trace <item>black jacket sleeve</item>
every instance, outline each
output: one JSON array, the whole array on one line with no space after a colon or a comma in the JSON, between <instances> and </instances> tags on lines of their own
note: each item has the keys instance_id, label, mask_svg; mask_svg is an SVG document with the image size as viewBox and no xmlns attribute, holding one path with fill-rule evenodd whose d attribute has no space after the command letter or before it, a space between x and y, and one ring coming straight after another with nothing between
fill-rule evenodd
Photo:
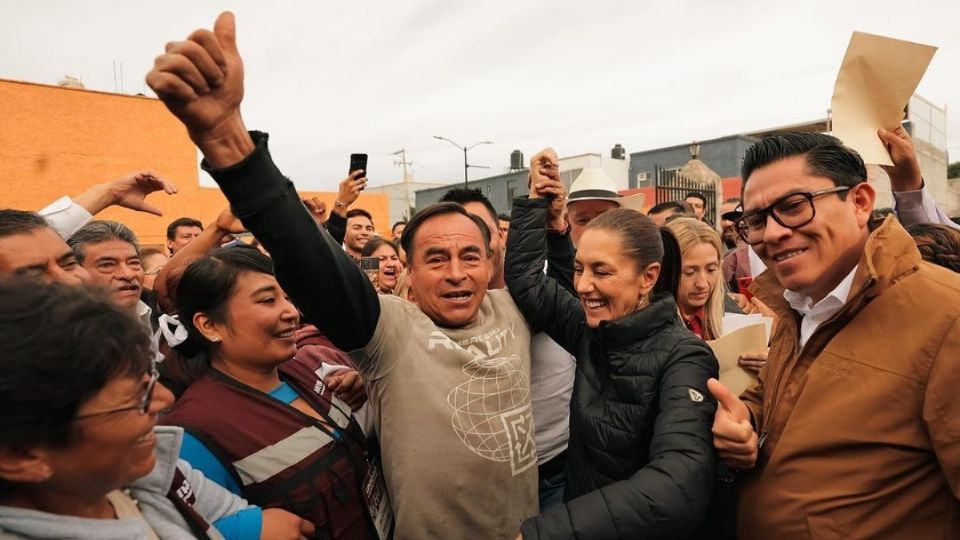
<instances>
[{"instance_id":1,"label":"black jacket sleeve","mask_svg":"<svg viewBox=\"0 0 960 540\"><path fill-rule=\"evenodd\" d=\"M328 232L336 243L339 245L343 244L346 232L346 219L335 213L331 212L329 217L325 224Z\"/></svg>"},{"instance_id":2,"label":"black jacket sleeve","mask_svg":"<svg viewBox=\"0 0 960 540\"><path fill-rule=\"evenodd\" d=\"M585 317L579 300L556 281L543 273L546 256L546 232L544 226L549 202L545 199L533 199L519 198L514 201L505 260L505 280L510 294L528 322L535 331L543 331L570 353L576 355L576 348L585 330Z\"/></svg>"},{"instance_id":3,"label":"black jacket sleeve","mask_svg":"<svg viewBox=\"0 0 960 540\"><path fill-rule=\"evenodd\" d=\"M561 286L572 294L577 295L573 284L574 262L576 251L573 247L569 230L562 234L547 232L547 276L557 281Z\"/></svg>"},{"instance_id":4,"label":"black jacket sleeve","mask_svg":"<svg viewBox=\"0 0 960 540\"><path fill-rule=\"evenodd\" d=\"M678 343L671 352L659 384L659 410L654 425L648 464L627 479L613 483L576 498L525 521L522 525L523 540L569 540L589 538L597 540L666 539L687 538L694 534L707 514L715 481L716 465L711 432L716 403L706 388L706 379L718 376L718 362L702 340L687 339Z\"/></svg>"},{"instance_id":5,"label":"black jacket sleeve","mask_svg":"<svg viewBox=\"0 0 960 540\"><path fill-rule=\"evenodd\" d=\"M364 347L373 336L380 314L378 297L369 281L328 233L316 224L303 205L292 183L284 177L273 162L267 147L267 133L250 132L257 148L242 161L225 169L213 170L205 162L201 165L214 178L229 201L234 213L244 225L265 247L272 257L279 283L308 320L319 328L341 350L348 351Z\"/></svg>"}]
</instances>

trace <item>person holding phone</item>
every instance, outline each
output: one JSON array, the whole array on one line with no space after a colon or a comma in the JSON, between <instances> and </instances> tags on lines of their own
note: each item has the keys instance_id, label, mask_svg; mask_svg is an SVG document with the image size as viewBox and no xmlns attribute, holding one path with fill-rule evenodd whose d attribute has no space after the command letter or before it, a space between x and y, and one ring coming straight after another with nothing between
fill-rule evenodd
<instances>
[{"instance_id":1,"label":"person holding phone","mask_svg":"<svg viewBox=\"0 0 960 540\"><path fill-rule=\"evenodd\" d=\"M361 269L368 273L374 286L380 294L392 294L395 290L403 268L400 259L398 250L395 244L378 237L368 242L362 250ZM365 261L370 261L370 268L364 268Z\"/></svg>"}]
</instances>

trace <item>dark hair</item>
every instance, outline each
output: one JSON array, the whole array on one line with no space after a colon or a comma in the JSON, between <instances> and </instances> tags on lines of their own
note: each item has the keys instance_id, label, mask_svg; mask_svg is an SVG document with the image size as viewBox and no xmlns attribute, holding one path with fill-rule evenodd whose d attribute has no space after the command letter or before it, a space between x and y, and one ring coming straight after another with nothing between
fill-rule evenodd
<instances>
[{"instance_id":1,"label":"dark hair","mask_svg":"<svg viewBox=\"0 0 960 540\"><path fill-rule=\"evenodd\" d=\"M137 237L127 226L115 221L98 221L89 222L74 233L66 241L73 251L79 264L83 264L85 257L85 245L117 240L131 244L134 248L138 257L142 255Z\"/></svg>"},{"instance_id":2,"label":"dark hair","mask_svg":"<svg viewBox=\"0 0 960 540\"><path fill-rule=\"evenodd\" d=\"M408 263L413 254L415 234L423 223L434 217L451 214L459 214L468 218L476 224L480 230L489 257L490 252L491 231L483 220L467 211L461 204L454 202L439 202L431 205L417 212L408 223L400 239L400 244L408 256Z\"/></svg>"},{"instance_id":3,"label":"dark hair","mask_svg":"<svg viewBox=\"0 0 960 540\"><path fill-rule=\"evenodd\" d=\"M0 281L0 412L0 448L15 448L34 445L62 447L71 443L71 423L79 407L99 392L109 380L123 376L138 377L146 373L153 358L149 337L140 322L101 293L89 291L81 287L16 279Z\"/></svg>"},{"instance_id":4,"label":"dark hair","mask_svg":"<svg viewBox=\"0 0 960 540\"><path fill-rule=\"evenodd\" d=\"M614 232L620 235L624 253L628 257L634 260L637 270L642 272L650 263L661 262L661 270L653 293L670 292L675 298L678 290L681 264L681 257L679 245L673 234L664 228L660 228L647 216L632 209L618 208L605 212L587 224L587 230L599 229Z\"/></svg>"},{"instance_id":5,"label":"dark hair","mask_svg":"<svg viewBox=\"0 0 960 540\"><path fill-rule=\"evenodd\" d=\"M351 218L359 216L365 217L370 220L371 224L373 223L373 218L371 214L367 211L363 209L359 208L348 210L346 214L346 219L348 220Z\"/></svg>"},{"instance_id":6,"label":"dark hair","mask_svg":"<svg viewBox=\"0 0 960 540\"><path fill-rule=\"evenodd\" d=\"M208 352L212 344L197 330L193 323L193 316L198 313L203 313L216 322L224 322L227 318L226 308L241 275L252 272L274 275L273 261L254 248L219 248L191 263L184 272L179 281L176 292L176 307L180 323L188 330L189 338L182 344L177 346L178 351L191 357L202 352Z\"/></svg>"},{"instance_id":7,"label":"dark hair","mask_svg":"<svg viewBox=\"0 0 960 540\"><path fill-rule=\"evenodd\" d=\"M381 237L374 237L367 242L361 251L361 257L369 257L382 246L387 245L394 249L399 257L399 252L396 246L393 242L388 241Z\"/></svg>"},{"instance_id":8,"label":"dark hair","mask_svg":"<svg viewBox=\"0 0 960 540\"><path fill-rule=\"evenodd\" d=\"M829 135L814 133L788 133L781 135L764 138L754 144L746 150L741 169L742 186L741 193L753 172L757 169L792 156L805 156L808 172L814 175L830 178L836 186L854 186L867 180L867 171L861 156L854 150L846 146L837 138ZM838 194L843 199L847 193L843 192Z\"/></svg>"},{"instance_id":9,"label":"dark hair","mask_svg":"<svg viewBox=\"0 0 960 540\"><path fill-rule=\"evenodd\" d=\"M175 240L177 228L182 227L199 227L202 231L203 227L201 222L195 219L187 217L182 217L175 220L168 225L166 233L167 240Z\"/></svg>"},{"instance_id":10,"label":"dark hair","mask_svg":"<svg viewBox=\"0 0 960 540\"><path fill-rule=\"evenodd\" d=\"M684 200L691 198L696 198L701 200L704 206L706 206L707 202L706 196L701 192L696 191L692 191L685 194Z\"/></svg>"},{"instance_id":11,"label":"dark hair","mask_svg":"<svg viewBox=\"0 0 960 540\"><path fill-rule=\"evenodd\" d=\"M680 202L674 201L666 201L658 204L650 208L647 213L648 216L665 212L669 210L675 210L678 212L684 212L684 206Z\"/></svg>"},{"instance_id":12,"label":"dark hair","mask_svg":"<svg viewBox=\"0 0 960 540\"><path fill-rule=\"evenodd\" d=\"M511 222L511 217L509 213L501 213L497 215L497 219L501 221Z\"/></svg>"},{"instance_id":13,"label":"dark hair","mask_svg":"<svg viewBox=\"0 0 960 540\"><path fill-rule=\"evenodd\" d=\"M49 223L41 216L34 212L12 209L0 209L0 238L21 234L25 234L40 228L50 228Z\"/></svg>"},{"instance_id":14,"label":"dark hair","mask_svg":"<svg viewBox=\"0 0 960 540\"><path fill-rule=\"evenodd\" d=\"M470 188L458 187L449 190L441 197L440 202L451 202L458 203L462 205L472 202L477 202L482 204L487 210L494 221L497 221L498 217L497 211L488 198L484 195L480 189L476 188Z\"/></svg>"},{"instance_id":15,"label":"dark hair","mask_svg":"<svg viewBox=\"0 0 960 540\"><path fill-rule=\"evenodd\" d=\"M923 223L907 227L907 231L913 238L919 250L923 260L949 269L960 274L960 230L944 225Z\"/></svg>"},{"instance_id":16,"label":"dark hair","mask_svg":"<svg viewBox=\"0 0 960 540\"><path fill-rule=\"evenodd\" d=\"M392 225L391 230L392 231L399 225L406 225L407 223L407 221L403 220L399 221L398 221Z\"/></svg>"},{"instance_id":17,"label":"dark hair","mask_svg":"<svg viewBox=\"0 0 960 540\"><path fill-rule=\"evenodd\" d=\"M893 208L880 208L872 210L868 223L868 230L873 231L883 223L888 215L893 215L897 217Z\"/></svg>"}]
</instances>

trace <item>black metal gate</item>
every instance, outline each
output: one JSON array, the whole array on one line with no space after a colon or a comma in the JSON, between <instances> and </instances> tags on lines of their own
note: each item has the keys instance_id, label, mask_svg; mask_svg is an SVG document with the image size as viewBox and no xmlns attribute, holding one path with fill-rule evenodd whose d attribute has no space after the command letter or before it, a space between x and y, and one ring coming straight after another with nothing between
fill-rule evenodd
<instances>
[{"instance_id":1,"label":"black metal gate","mask_svg":"<svg viewBox=\"0 0 960 540\"><path fill-rule=\"evenodd\" d=\"M715 186L685 177L676 169L666 169L656 165L654 180L656 204L673 201L683 202L689 192L700 192L706 197L705 212L705 220L712 225L716 223L717 194Z\"/></svg>"}]
</instances>

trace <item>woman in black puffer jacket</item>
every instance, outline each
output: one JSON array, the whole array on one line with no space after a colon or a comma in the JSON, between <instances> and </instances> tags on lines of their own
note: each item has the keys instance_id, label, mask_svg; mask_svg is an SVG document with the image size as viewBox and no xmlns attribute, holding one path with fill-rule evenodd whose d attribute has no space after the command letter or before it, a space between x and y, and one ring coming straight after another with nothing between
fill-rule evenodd
<instances>
[{"instance_id":1,"label":"woman in black puffer jacket","mask_svg":"<svg viewBox=\"0 0 960 540\"><path fill-rule=\"evenodd\" d=\"M664 240L676 242L644 215L629 209L610 210L590 222L579 241L574 280L579 299L542 272L546 255L545 223L549 201L539 196L563 192L555 177L534 176L531 198L514 201L505 265L507 286L534 331L543 331L577 358L577 368L571 407L565 503L522 523L523 539L680 539L694 536L706 515L713 490L716 467L711 431L716 404L706 386L707 378L718 378L718 363L708 346L682 326L673 297L667 292L654 293L664 252Z\"/></svg>"}]
</instances>

